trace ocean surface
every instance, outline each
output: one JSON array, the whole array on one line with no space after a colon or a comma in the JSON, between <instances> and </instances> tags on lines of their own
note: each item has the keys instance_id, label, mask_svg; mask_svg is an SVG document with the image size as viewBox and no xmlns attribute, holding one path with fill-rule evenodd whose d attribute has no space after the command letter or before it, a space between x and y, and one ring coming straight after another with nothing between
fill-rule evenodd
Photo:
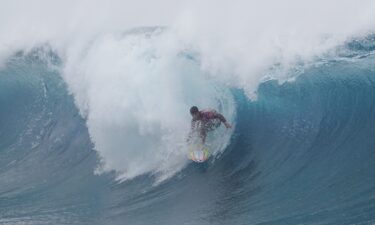
<instances>
[{"instance_id":1,"label":"ocean surface","mask_svg":"<svg viewBox=\"0 0 375 225\"><path fill-rule=\"evenodd\" d=\"M68 45L49 41L2 49L8 53L1 58L0 77L0 225L153 225L171 225L330 224L375 224L375 36L370 32L347 36L332 43L332 39L324 33L318 45L314 40L301 49L300 43L293 47L288 40L279 40L272 50L248 52L242 41L215 48L195 45L175 37L176 31L167 27L140 27L118 32L99 34L82 43L78 41ZM188 159L186 139L190 124L189 108L193 105L203 108L212 108L222 113L234 127L227 130L222 126L208 135L207 142L213 154L206 163L195 163ZM255 49L261 42L250 45ZM322 47L315 51L310 46ZM258 54L259 58L245 57Z\"/></svg>"}]
</instances>

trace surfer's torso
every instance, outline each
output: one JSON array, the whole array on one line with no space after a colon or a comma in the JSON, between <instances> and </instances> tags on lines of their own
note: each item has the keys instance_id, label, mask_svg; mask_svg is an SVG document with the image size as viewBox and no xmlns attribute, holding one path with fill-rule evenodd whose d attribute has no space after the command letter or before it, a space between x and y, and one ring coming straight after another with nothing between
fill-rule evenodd
<instances>
[{"instance_id":1,"label":"surfer's torso","mask_svg":"<svg viewBox=\"0 0 375 225\"><path fill-rule=\"evenodd\" d=\"M219 126L221 121L222 122L225 123L226 121L226 119L219 113L218 113L214 110L203 110L199 111L199 116L192 119L192 127L197 128L197 122L198 124L200 121L200 126L203 128L208 129L212 127L211 125L214 125Z\"/></svg>"}]
</instances>

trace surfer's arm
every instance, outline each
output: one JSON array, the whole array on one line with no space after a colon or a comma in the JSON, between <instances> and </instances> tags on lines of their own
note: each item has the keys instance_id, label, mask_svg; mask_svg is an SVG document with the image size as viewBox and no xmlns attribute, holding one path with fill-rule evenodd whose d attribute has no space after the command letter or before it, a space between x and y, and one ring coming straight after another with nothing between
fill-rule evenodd
<instances>
[{"instance_id":1,"label":"surfer's arm","mask_svg":"<svg viewBox=\"0 0 375 225\"><path fill-rule=\"evenodd\" d=\"M214 118L215 118L219 119L223 124L224 122L224 124L226 128L230 128L232 127L227 121L225 117L221 114L216 112L214 116Z\"/></svg>"},{"instance_id":2,"label":"surfer's arm","mask_svg":"<svg viewBox=\"0 0 375 225\"><path fill-rule=\"evenodd\" d=\"M219 113L215 113L214 118L219 119L222 123L226 123L226 121L225 117L221 114Z\"/></svg>"}]
</instances>

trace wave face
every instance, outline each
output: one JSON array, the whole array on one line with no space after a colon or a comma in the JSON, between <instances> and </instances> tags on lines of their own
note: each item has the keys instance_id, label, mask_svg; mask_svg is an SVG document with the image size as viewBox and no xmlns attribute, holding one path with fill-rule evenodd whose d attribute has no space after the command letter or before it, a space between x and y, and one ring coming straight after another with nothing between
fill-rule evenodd
<instances>
[{"instance_id":1,"label":"wave face","mask_svg":"<svg viewBox=\"0 0 375 225\"><path fill-rule=\"evenodd\" d=\"M138 149L139 154L109 148L110 152L103 154L102 149L95 145L98 140L95 132L120 130L106 125L122 123L118 116L100 111L102 105L88 105L91 110L98 110L99 116L91 118L69 92L66 83L71 84L62 67L61 59L47 48L40 48L27 53L20 52L8 59L0 73L0 224L371 224L375 222L375 179L373 173L375 169L375 138L375 39L371 36L361 40L352 41L338 49L336 53L289 71L288 77L294 77L293 81L281 83L272 79L259 84L256 101L251 101L241 89L230 89L217 85L214 81L202 80L196 65L200 60L189 54L184 54L178 59L173 61L173 70L183 74L194 70L199 76L181 80L183 76L172 81L183 85L173 87L185 94L192 82L200 83L203 89L195 89L197 96L205 95L222 101L212 101L211 105L231 115L230 119L235 126L227 141L219 144L220 151L206 164L192 164L185 158L182 166L163 164L164 168L173 168L173 172L159 179L158 161L138 161L142 170L131 179L119 183L118 178L124 180L122 167L114 166L103 173L95 173L105 160L124 157L124 163L138 158L148 148ZM145 60L131 62L135 71L140 68L148 68ZM147 103L147 98L134 90L129 95ZM170 64L164 64L168 69L154 68L159 76L171 70ZM149 48L139 50L135 45L132 50L143 55ZM138 136L168 132L162 129L155 132L151 131ZM138 124L148 122L141 117L133 117ZM102 112L108 117L108 121L99 120ZM166 102L180 107L173 98ZM94 79L93 85L107 83ZM87 64L93 63L83 56L83 62ZM225 130L221 129L217 136L223 137ZM115 96L110 93L104 102ZM170 81L171 76L167 73L165 79ZM150 114L151 118L157 118L158 114ZM101 43L96 43L96 48L101 49ZM71 93L76 94L74 88L70 87Z\"/></svg>"},{"instance_id":2,"label":"wave face","mask_svg":"<svg viewBox=\"0 0 375 225\"><path fill-rule=\"evenodd\" d=\"M47 64L44 59L48 58L49 63L57 65L61 62L50 51L38 50L27 55L18 53L8 61L0 73L0 155L0 198L1 224L73 224L92 223L95 219L95 212L100 201L100 178L93 176L93 169L97 162L97 158L92 149L92 145L84 122L73 102L72 97L68 95L65 84L59 75L57 70Z\"/></svg>"}]
</instances>

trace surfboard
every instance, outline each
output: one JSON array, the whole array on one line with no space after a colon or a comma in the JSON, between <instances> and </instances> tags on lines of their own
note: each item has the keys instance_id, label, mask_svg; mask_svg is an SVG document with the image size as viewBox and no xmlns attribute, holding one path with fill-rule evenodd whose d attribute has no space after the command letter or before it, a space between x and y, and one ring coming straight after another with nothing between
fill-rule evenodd
<instances>
[{"instance_id":1,"label":"surfboard","mask_svg":"<svg viewBox=\"0 0 375 225\"><path fill-rule=\"evenodd\" d=\"M189 158L193 161L198 163L202 163L206 161L209 157L210 156L210 152L208 147L204 145L191 145L189 149Z\"/></svg>"}]
</instances>

